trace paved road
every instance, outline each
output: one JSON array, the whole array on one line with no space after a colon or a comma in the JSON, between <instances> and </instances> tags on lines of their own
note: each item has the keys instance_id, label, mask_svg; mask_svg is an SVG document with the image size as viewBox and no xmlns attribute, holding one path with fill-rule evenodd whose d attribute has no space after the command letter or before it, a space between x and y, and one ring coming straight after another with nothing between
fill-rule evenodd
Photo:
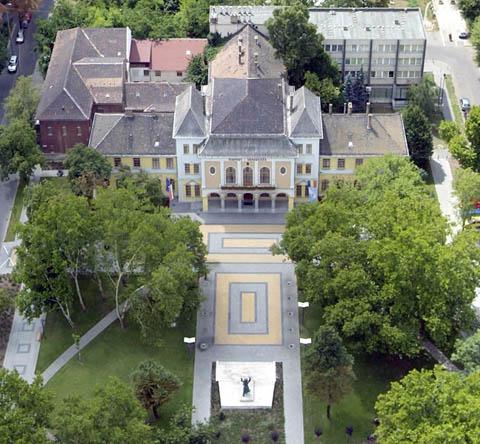
<instances>
[{"instance_id":1,"label":"paved road","mask_svg":"<svg viewBox=\"0 0 480 444\"><path fill-rule=\"evenodd\" d=\"M25 33L25 42L19 46L15 42L15 37L18 30L18 22L14 19L15 25L11 38L12 42L11 47L11 54L19 55L19 63L17 73L13 74L9 74L6 69L0 75L0 122L2 122L4 113L3 108L3 101L8 95L15 82L16 78L21 75L27 76L33 73L37 59L36 44L34 39L34 35L36 31L36 18L47 18L55 0L43 0L41 7L33 16L33 19Z\"/></svg>"},{"instance_id":2,"label":"paved road","mask_svg":"<svg viewBox=\"0 0 480 444\"><path fill-rule=\"evenodd\" d=\"M13 177L9 180L4 182L0 181L0 246L4 239L8 225L10 214L13 204L18 184L18 179Z\"/></svg>"}]
</instances>

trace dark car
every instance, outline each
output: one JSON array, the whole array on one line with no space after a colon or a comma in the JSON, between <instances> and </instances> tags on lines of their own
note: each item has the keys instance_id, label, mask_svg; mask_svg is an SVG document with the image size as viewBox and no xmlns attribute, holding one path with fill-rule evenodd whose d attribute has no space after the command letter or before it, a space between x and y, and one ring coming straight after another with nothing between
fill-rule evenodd
<instances>
[{"instance_id":1,"label":"dark car","mask_svg":"<svg viewBox=\"0 0 480 444\"><path fill-rule=\"evenodd\" d=\"M467 31L463 31L459 33L459 38L462 39L468 39L469 37L469 33Z\"/></svg>"}]
</instances>

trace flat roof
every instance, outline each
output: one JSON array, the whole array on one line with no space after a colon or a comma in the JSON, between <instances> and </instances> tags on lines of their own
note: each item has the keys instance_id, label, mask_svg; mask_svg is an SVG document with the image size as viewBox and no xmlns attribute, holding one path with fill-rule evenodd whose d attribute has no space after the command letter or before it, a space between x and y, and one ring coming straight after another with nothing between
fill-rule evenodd
<instances>
[{"instance_id":1,"label":"flat roof","mask_svg":"<svg viewBox=\"0 0 480 444\"><path fill-rule=\"evenodd\" d=\"M310 22L316 25L319 32L327 39L427 39L421 13L419 8L324 8L314 7L309 9ZM229 25L236 27L237 23L232 24L231 17L236 16L240 23L247 23L259 26L263 26L268 19L273 16L273 11L280 7L272 6L220 6L210 6L210 21L215 17L219 25Z\"/></svg>"},{"instance_id":2,"label":"flat roof","mask_svg":"<svg viewBox=\"0 0 480 444\"><path fill-rule=\"evenodd\" d=\"M401 39L426 39L426 35L421 14L419 8L311 8L309 21L317 26L320 33L327 39L373 39L378 40Z\"/></svg>"}]
</instances>

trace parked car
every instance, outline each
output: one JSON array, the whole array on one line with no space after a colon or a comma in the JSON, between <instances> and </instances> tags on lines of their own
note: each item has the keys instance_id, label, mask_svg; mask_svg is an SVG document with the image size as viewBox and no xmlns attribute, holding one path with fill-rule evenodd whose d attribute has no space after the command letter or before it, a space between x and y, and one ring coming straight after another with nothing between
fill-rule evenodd
<instances>
[{"instance_id":1,"label":"parked car","mask_svg":"<svg viewBox=\"0 0 480 444\"><path fill-rule=\"evenodd\" d=\"M18 56L14 55L12 55L9 60L8 66L7 69L9 73L14 73L17 71L18 65Z\"/></svg>"},{"instance_id":2,"label":"parked car","mask_svg":"<svg viewBox=\"0 0 480 444\"><path fill-rule=\"evenodd\" d=\"M459 38L462 39L468 39L469 37L469 32L465 31L461 31L459 34Z\"/></svg>"},{"instance_id":3,"label":"parked car","mask_svg":"<svg viewBox=\"0 0 480 444\"><path fill-rule=\"evenodd\" d=\"M467 98L460 98L460 101L459 99L461 110L464 112L469 111L471 107L470 100Z\"/></svg>"},{"instance_id":4,"label":"parked car","mask_svg":"<svg viewBox=\"0 0 480 444\"><path fill-rule=\"evenodd\" d=\"M19 31L17 33L16 39L16 43L19 44L24 43L24 33L23 29L19 29Z\"/></svg>"},{"instance_id":5,"label":"parked car","mask_svg":"<svg viewBox=\"0 0 480 444\"><path fill-rule=\"evenodd\" d=\"M32 13L28 11L25 13L20 17L21 27L25 29L29 27L28 26L31 21L32 17Z\"/></svg>"}]
</instances>

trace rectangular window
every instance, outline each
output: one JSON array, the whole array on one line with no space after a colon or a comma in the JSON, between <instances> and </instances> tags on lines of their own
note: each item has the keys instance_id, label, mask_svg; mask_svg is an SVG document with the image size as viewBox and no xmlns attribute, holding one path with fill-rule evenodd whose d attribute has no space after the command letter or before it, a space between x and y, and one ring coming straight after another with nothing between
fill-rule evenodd
<instances>
[{"instance_id":1,"label":"rectangular window","mask_svg":"<svg viewBox=\"0 0 480 444\"><path fill-rule=\"evenodd\" d=\"M119 157L115 157L114 160L114 166L116 167L120 167L121 165L121 158Z\"/></svg>"},{"instance_id":2,"label":"rectangular window","mask_svg":"<svg viewBox=\"0 0 480 444\"><path fill-rule=\"evenodd\" d=\"M155 72L155 76L160 77L161 75L161 71L157 70Z\"/></svg>"},{"instance_id":3,"label":"rectangular window","mask_svg":"<svg viewBox=\"0 0 480 444\"><path fill-rule=\"evenodd\" d=\"M345 60L345 64L348 65L352 64L351 63L351 62L350 58L346 58Z\"/></svg>"},{"instance_id":4,"label":"rectangular window","mask_svg":"<svg viewBox=\"0 0 480 444\"><path fill-rule=\"evenodd\" d=\"M183 76L183 72L181 71L177 71L176 74L177 77L182 77Z\"/></svg>"},{"instance_id":5,"label":"rectangular window","mask_svg":"<svg viewBox=\"0 0 480 444\"><path fill-rule=\"evenodd\" d=\"M302 197L303 192L302 188L304 187L301 185L296 185L296 196L298 197Z\"/></svg>"},{"instance_id":6,"label":"rectangular window","mask_svg":"<svg viewBox=\"0 0 480 444\"><path fill-rule=\"evenodd\" d=\"M332 44L331 47L332 52L337 52L337 46L336 44Z\"/></svg>"},{"instance_id":7,"label":"rectangular window","mask_svg":"<svg viewBox=\"0 0 480 444\"><path fill-rule=\"evenodd\" d=\"M351 51L353 52L357 52L358 50L358 46L356 44L352 44L351 47Z\"/></svg>"},{"instance_id":8,"label":"rectangular window","mask_svg":"<svg viewBox=\"0 0 480 444\"><path fill-rule=\"evenodd\" d=\"M63 136L67 136L67 128L66 126L62 126L62 134Z\"/></svg>"},{"instance_id":9,"label":"rectangular window","mask_svg":"<svg viewBox=\"0 0 480 444\"><path fill-rule=\"evenodd\" d=\"M305 167L305 174L311 174L311 164L306 164Z\"/></svg>"},{"instance_id":10,"label":"rectangular window","mask_svg":"<svg viewBox=\"0 0 480 444\"><path fill-rule=\"evenodd\" d=\"M306 154L312 154L312 144L306 144Z\"/></svg>"},{"instance_id":11,"label":"rectangular window","mask_svg":"<svg viewBox=\"0 0 480 444\"><path fill-rule=\"evenodd\" d=\"M155 169L160 169L160 159L158 158L152 158L152 168Z\"/></svg>"},{"instance_id":12,"label":"rectangular window","mask_svg":"<svg viewBox=\"0 0 480 444\"><path fill-rule=\"evenodd\" d=\"M186 185L185 188L185 194L187 197L191 197L191 187L190 185Z\"/></svg>"},{"instance_id":13,"label":"rectangular window","mask_svg":"<svg viewBox=\"0 0 480 444\"><path fill-rule=\"evenodd\" d=\"M196 163L194 164L193 165L193 173L195 174L199 174L200 168L200 164Z\"/></svg>"},{"instance_id":14,"label":"rectangular window","mask_svg":"<svg viewBox=\"0 0 480 444\"><path fill-rule=\"evenodd\" d=\"M200 197L200 185L196 184L195 186L194 184L194 189L195 197Z\"/></svg>"},{"instance_id":15,"label":"rectangular window","mask_svg":"<svg viewBox=\"0 0 480 444\"><path fill-rule=\"evenodd\" d=\"M298 144L297 146L298 152L299 154L303 154L303 150L304 148L303 144Z\"/></svg>"},{"instance_id":16,"label":"rectangular window","mask_svg":"<svg viewBox=\"0 0 480 444\"><path fill-rule=\"evenodd\" d=\"M343 45L340 44L337 46L338 50L339 51L343 51Z\"/></svg>"},{"instance_id":17,"label":"rectangular window","mask_svg":"<svg viewBox=\"0 0 480 444\"><path fill-rule=\"evenodd\" d=\"M322 160L322 168L325 169L330 169L330 159L326 158L325 158L323 159Z\"/></svg>"},{"instance_id":18,"label":"rectangular window","mask_svg":"<svg viewBox=\"0 0 480 444\"><path fill-rule=\"evenodd\" d=\"M322 180L321 183L321 191L326 191L328 187L328 180Z\"/></svg>"},{"instance_id":19,"label":"rectangular window","mask_svg":"<svg viewBox=\"0 0 480 444\"><path fill-rule=\"evenodd\" d=\"M77 126L77 136L82 136L82 130L80 126Z\"/></svg>"},{"instance_id":20,"label":"rectangular window","mask_svg":"<svg viewBox=\"0 0 480 444\"><path fill-rule=\"evenodd\" d=\"M372 78L376 77L376 71L371 71L370 74Z\"/></svg>"},{"instance_id":21,"label":"rectangular window","mask_svg":"<svg viewBox=\"0 0 480 444\"><path fill-rule=\"evenodd\" d=\"M193 152L194 154L198 154L199 146L201 146L197 144L193 144Z\"/></svg>"},{"instance_id":22,"label":"rectangular window","mask_svg":"<svg viewBox=\"0 0 480 444\"><path fill-rule=\"evenodd\" d=\"M303 165L301 164L297 164L296 167L296 171L297 175L301 175L303 172Z\"/></svg>"},{"instance_id":23,"label":"rectangular window","mask_svg":"<svg viewBox=\"0 0 480 444\"><path fill-rule=\"evenodd\" d=\"M340 157L337 161L337 168L340 169L344 169L345 167L345 159L341 158Z\"/></svg>"},{"instance_id":24,"label":"rectangular window","mask_svg":"<svg viewBox=\"0 0 480 444\"><path fill-rule=\"evenodd\" d=\"M148 69L144 69L143 71L143 75L145 76L149 76L149 70Z\"/></svg>"},{"instance_id":25,"label":"rectangular window","mask_svg":"<svg viewBox=\"0 0 480 444\"><path fill-rule=\"evenodd\" d=\"M141 164L141 162L140 158L136 157L134 158L133 159L133 166L137 168L140 168Z\"/></svg>"},{"instance_id":26,"label":"rectangular window","mask_svg":"<svg viewBox=\"0 0 480 444\"><path fill-rule=\"evenodd\" d=\"M363 160L362 158L359 158L355 159L355 162L356 166L359 166L363 164Z\"/></svg>"},{"instance_id":27,"label":"rectangular window","mask_svg":"<svg viewBox=\"0 0 480 444\"><path fill-rule=\"evenodd\" d=\"M48 126L50 127L47 127L47 135L49 136L53 136L53 132L52 127Z\"/></svg>"},{"instance_id":28,"label":"rectangular window","mask_svg":"<svg viewBox=\"0 0 480 444\"><path fill-rule=\"evenodd\" d=\"M326 44L325 47L325 51L330 51L331 49L331 45L330 44Z\"/></svg>"},{"instance_id":29,"label":"rectangular window","mask_svg":"<svg viewBox=\"0 0 480 444\"><path fill-rule=\"evenodd\" d=\"M394 76L394 71L389 71L388 73L388 77L391 78L395 77Z\"/></svg>"},{"instance_id":30,"label":"rectangular window","mask_svg":"<svg viewBox=\"0 0 480 444\"><path fill-rule=\"evenodd\" d=\"M186 163L185 162L184 167L185 174L190 174L190 164Z\"/></svg>"},{"instance_id":31,"label":"rectangular window","mask_svg":"<svg viewBox=\"0 0 480 444\"><path fill-rule=\"evenodd\" d=\"M174 167L174 159L172 158L167 158L166 161L166 168L169 169L173 169Z\"/></svg>"},{"instance_id":32,"label":"rectangular window","mask_svg":"<svg viewBox=\"0 0 480 444\"><path fill-rule=\"evenodd\" d=\"M183 147L183 153L185 154L189 154L189 146L188 144L184 144Z\"/></svg>"}]
</instances>

